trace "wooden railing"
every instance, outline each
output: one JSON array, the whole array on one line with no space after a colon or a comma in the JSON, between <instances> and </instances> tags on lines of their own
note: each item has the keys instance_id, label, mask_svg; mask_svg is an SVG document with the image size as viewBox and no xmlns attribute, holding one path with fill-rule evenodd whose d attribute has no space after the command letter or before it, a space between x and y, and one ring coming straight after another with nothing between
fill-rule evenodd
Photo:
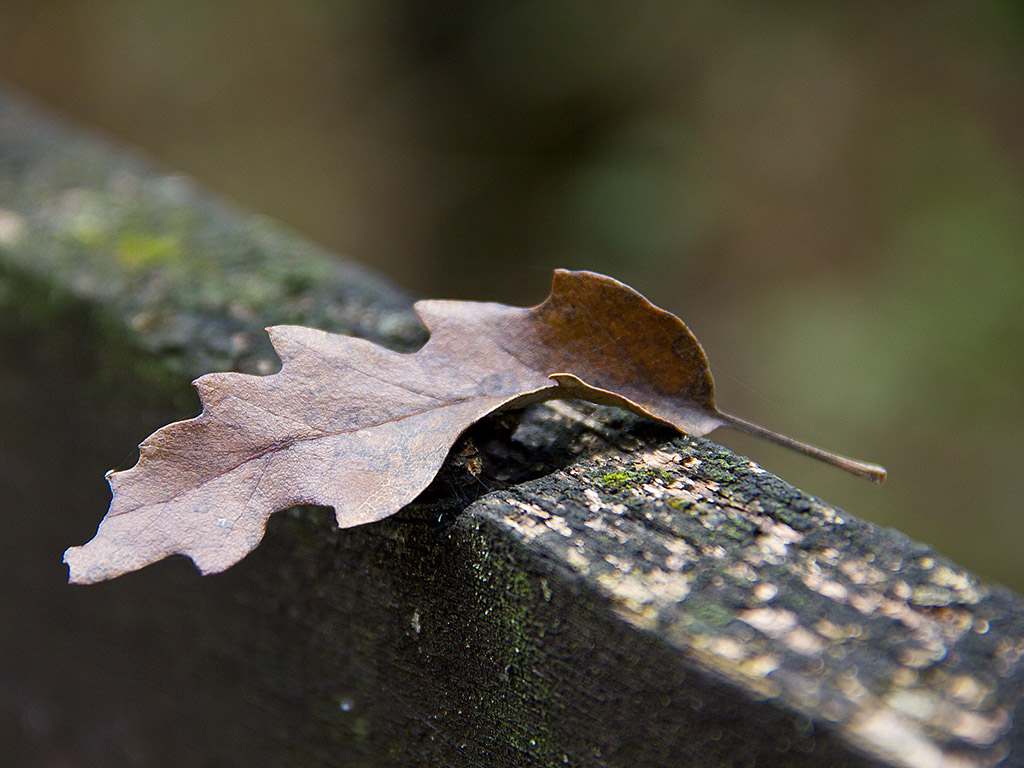
<instances>
[{"instance_id":1,"label":"wooden railing","mask_svg":"<svg viewBox=\"0 0 1024 768\"><path fill-rule=\"evenodd\" d=\"M211 370L271 371L277 366L262 327L283 322L307 324L411 350L425 338L405 295L369 272L328 254L257 216L234 210L170 174L4 95L0 97L0 590L0 751L9 765L470 766L901 766L927 768L1024 764L1020 701L1024 690L1024 603L1010 591L985 584L927 547L829 506L711 442L677 435L619 412L569 403L533 407L514 421L486 419L457 446L438 481L412 506L382 523L338 532L325 509L296 509L275 516L261 548L225 574L201 578L186 560L168 561L96 587L69 587L60 553L89 539L107 507L104 470L133 463L133 447L156 427L197 411L188 380Z\"/></svg>"}]
</instances>

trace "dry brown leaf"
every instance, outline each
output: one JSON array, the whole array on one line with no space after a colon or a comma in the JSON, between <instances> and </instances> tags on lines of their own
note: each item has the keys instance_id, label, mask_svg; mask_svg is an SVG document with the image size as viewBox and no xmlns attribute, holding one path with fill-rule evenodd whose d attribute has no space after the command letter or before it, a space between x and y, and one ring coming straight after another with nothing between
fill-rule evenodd
<instances>
[{"instance_id":1,"label":"dry brown leaf","mask_svg":"<svg viewBox=\"0 0 1024 768\"><path fill-rule=\"evenodd\" d=\"M532 309L465 301L420 301L415 308L431 333L428 342L414 354L396 353L368 341L298 326L278 326L267 329L283 368L269 377L224 372L202 376L194 383L204 407L199 417L165 426L141 443L139 462L129 470L107 473L113 495L109 510L92 541L64 553L72 583L93 583L135 570L175 553L189 556L204 574L225 570L258 546L271 513L299 504L331 505L342 528L383 519L410 502L431 482L459 434L487 413L554 398L577 398L624 407L700 437L725 424L765 436L880 482L885 469L834 456L718 411L713 402L713 383L704 351L684 323L620 282L594 273L557 270L549 299Z\"/></svg>"}]
</instances>

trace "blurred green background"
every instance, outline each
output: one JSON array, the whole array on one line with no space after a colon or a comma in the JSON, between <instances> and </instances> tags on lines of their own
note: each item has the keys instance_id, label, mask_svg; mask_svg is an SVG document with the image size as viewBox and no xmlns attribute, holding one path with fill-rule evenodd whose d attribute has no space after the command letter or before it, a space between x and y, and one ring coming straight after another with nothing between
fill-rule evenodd
<instances>
[{"instance_id":1,"label":"blurred green background","mask_svg":"<svg viewBox=\"0 0 1024 768\"><path fill-rule=\"evenodd\" d=\"M395 2L296 0L290 2L53 0L0 4L0 80L147 152L240 204L286 222L311 238L372 267L417 295L536 303L546 295L552 267L589 268L620 278L687 321L710 354L722 409L835 450L887 465L891 479L882 489L724 429L714 437L796 484L860 516L907 531L986 576L1024 590L1024 141L1024 9L1016 2L843 3L632 0L628 2Z\"/></svg>"}]
</instances>

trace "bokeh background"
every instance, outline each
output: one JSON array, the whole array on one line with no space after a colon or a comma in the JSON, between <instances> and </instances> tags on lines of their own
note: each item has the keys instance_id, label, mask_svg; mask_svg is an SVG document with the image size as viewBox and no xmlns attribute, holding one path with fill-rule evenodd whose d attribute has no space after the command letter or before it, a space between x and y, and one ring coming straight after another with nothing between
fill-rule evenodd
<instances>
[{"instance_id":1,"label":"bokeh background","mask_svg":"<svg viewBox=\"0 0 1024 768\"><path fill-rule=\"evenodd\" d=\"M741 435L714 435L788 480L860 516L898 527L987 576L1024 591L1024 11L1018 2L865 2L850 3L633 0L626 2L293 0L289 2L52 0L0 4L0 81L148 153L248 209L260 211L381 272L416 295L536 303L546 295L552 267L588 268L615 275L687 321L710 355L723 409L815 443L889 466L891 479L881 489Z\"/></svg>"}]
</instances>

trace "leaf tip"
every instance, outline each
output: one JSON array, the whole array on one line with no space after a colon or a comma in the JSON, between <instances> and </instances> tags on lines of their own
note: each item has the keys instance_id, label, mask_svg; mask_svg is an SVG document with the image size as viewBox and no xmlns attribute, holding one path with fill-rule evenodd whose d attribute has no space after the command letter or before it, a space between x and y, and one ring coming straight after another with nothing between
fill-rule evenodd
<instances>
[{"instance_id":1,"label":"leaf tip","mask_svg":"<svg viewBox=\"0 0 1024 768\"><path fill-rule=\"evenodd\" d=\"M265 328L273 348L283 365L287 363L297 356L303 350L310 336L314 336L319 333L315 329L291 325L274 325Z\"/></svg>"},{"instance_id":2,"label":"leaf tip","mask_svg":"<svg viewBox=\"0 0 1024 768\"><path fill-rule=\"evenodd\" d=\"M96 535L84 545L71 547L65 550L62 561L69 567L68 582L74 584L93 584L112 579L141 568L157 559L134 551L123 542L113 539L99 530Z\"/></svg>"},{"instance_id":3,"label":"leaf tip","mask_svg":"<svg viewBox=\"0 0 1024 768\"><path fill-rule=\"evenodd\" d=\"M86 558L84 551L84 546L70 547L63 553L63 563L68 566L68 583L73 584L91 584L104 579L100 578L91 578L89 574L89 569L85 562Z\"/></svg>"}]
</instances>

